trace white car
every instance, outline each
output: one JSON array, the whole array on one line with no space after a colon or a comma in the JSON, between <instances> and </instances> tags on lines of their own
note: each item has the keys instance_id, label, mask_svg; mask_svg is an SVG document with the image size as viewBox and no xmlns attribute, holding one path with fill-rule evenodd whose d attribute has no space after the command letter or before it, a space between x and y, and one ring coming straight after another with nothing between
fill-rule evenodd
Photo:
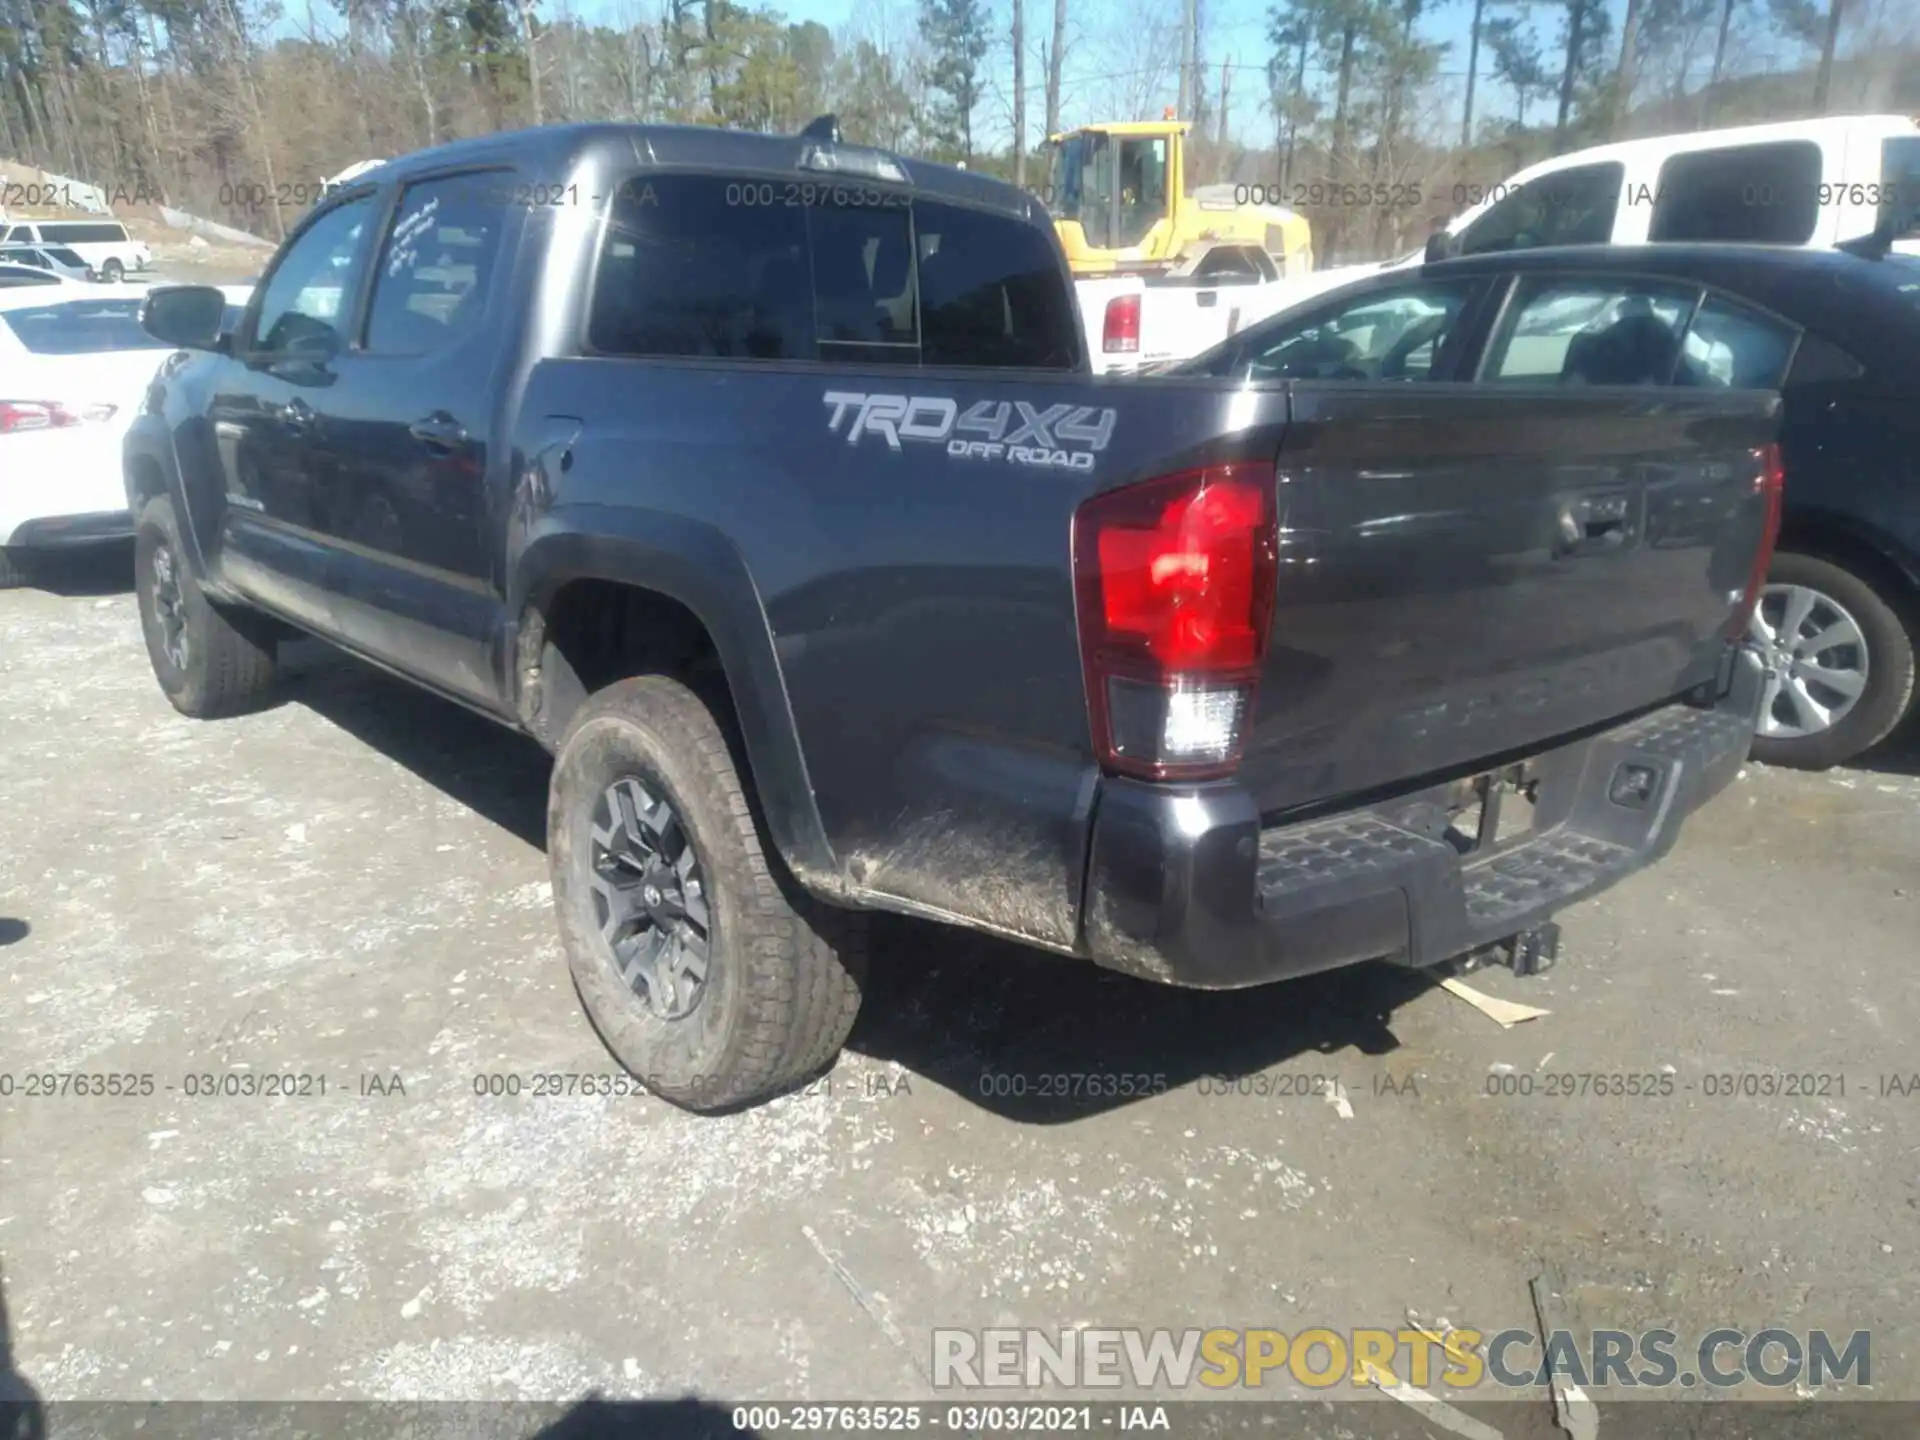
<instances>
[{"instance_id":1,"label":"white car","mask_svg":"<svg viewBox=\"0 0 1920 1440\"><path fill-rule=\"evenodd\" d=\"M76 252L61 246L31 246L4 244L0 246L0 263L24 265L43 270L77 282L92 282L98 278L90 266Z\"/></svg>"},{"instance_id":2,"label":"white car","mask_svg":"<svg viewBox=\"0 0 1920 1440\"><path fill-rule=\"evenodd\" d=\"M59 283L0 289L0 588L24 583L30 557L41 552L129 539L133 533L122 477L121 442L161 361L173 348L147 335L138 322L142 297L111 288ZM230 305L228 322L239 312Z\"/></svg>"},{"instance_id":3,"label":"white car","mask_svg":"<svg viewBox=\"0 0 1920 1440\"><path fill-rule=\"evenodd\" d=\"M15 262L0 259L0 290L28 287L70 287L83 282L74 282L49 270Z\"/></svg>"},{"instance_id":4,"label":"white car","mask_svg":"<svg viewBox=\"0 0 1920 1440\"><path fill-rule=\"evenodd\" d=\"M0 244L41 247L52 245L71 249L106 282L116 283L133 272L150 270L154 259L148 246L131 235L124 224L114 219L79 221L49 220L21 221L0 227Z\"/></svg>"}]
</instances>

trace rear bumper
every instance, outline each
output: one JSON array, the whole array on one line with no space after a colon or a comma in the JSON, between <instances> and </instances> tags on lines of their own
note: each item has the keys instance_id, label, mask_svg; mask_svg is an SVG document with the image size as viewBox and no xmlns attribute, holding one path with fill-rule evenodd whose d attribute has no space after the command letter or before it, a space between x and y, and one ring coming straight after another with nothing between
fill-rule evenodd
<instances>
[{"instance_id":1,"label":"rear bumper","mask_svg":"<svg viewBox=\"0 0 1920 1440\"><path fill-rule=\"evenodd\" d=\"M1179 792L1123 779L1104 783L1094 821L1086 909L1087 950L1097 963L1160 981L1202 988L1238 988L1379 958L1424 967L1507 938L1657 860L1673 846L1682 820L1731 782L1748 752L1765 675L1756 656L1735 651L1721 699L1712 709L1676 704L1530 758L1529 777L1538 780L1532 830L1488 852L1464 855L1444 836L1450 785L1443 785L1306 823L1263 830L1251 797L1231 783ZM1611 799L1615 778L1626 764L1642 767L1654 777L1650 793L1633 806Z\"/></svg>"},{"instance_id":2,"label":"rear bumper","mask_svg":"<svg viewBox=\"0 0 1920 1440\"><path fill-rule=\"evenodd\" d=\"M61 549L124 541L133 538L134 528L131 514L125 510L69 516L37 518L21 522L4 542L11 548L36 549Z\"/></svg>"}]
</instances>

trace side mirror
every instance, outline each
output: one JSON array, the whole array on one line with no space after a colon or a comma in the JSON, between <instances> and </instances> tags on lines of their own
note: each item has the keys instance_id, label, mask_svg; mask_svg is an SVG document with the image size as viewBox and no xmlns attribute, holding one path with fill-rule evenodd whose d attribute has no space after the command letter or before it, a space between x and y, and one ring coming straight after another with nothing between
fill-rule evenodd
<instances>
[{"instance_id":1,"label":"side mirror","mask_svg":"<svg viewBox=\"0 0 1920 1440\"><path fill-rule=\"evenodd\" d=\"M215 350L222 336L227 301L223 293L212 286L162 286L151 290L143 301L140 320L143 329L156 339L186 349Z\"/></svg>"},{"instance_id":2,"label":"side mirror","mask_svg":"<svg viewBox=\"0 0 1920 1440\"><path fill-rule=\"evenodd\" d=\"M1460 252L1460 243L1458 237L1444 230L1438 230L1430 234L1426 242L1424 254L1425 263L1435 263L1458 256Z\"/></svg>"}]
</instances>

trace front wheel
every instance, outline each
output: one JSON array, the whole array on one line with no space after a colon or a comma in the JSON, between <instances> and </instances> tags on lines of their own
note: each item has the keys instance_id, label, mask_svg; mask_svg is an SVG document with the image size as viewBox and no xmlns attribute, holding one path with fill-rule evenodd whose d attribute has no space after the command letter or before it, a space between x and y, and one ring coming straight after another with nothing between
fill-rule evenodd
<instances>
[{"instance_id":1,"label":"front wheel","mask_svg":"<svg viewBox=\"0 0 1920 1440\"><path fill-rule=\"evenodd\" d=\"M1749 637L1774 673L1763 697L1752 755L1765 763L1805 768L1825 768L1840 764L1885 738L1903 720L1915 683L1915 639L1891 603L1863 579L1835 562L1805 554L1782 552L1773 560L1752 621Z\"/></svg>"},{"instance_id":2,"label":"front wheel","mask_svg":"<svg viewBox=\"0 0 1920 1440\"><path fill-rule=\"evenodd\" d=\"M820 1069L838 1052L856 1016L865 969L865 916L823 905L804 893L764 842L716 710L680 682L661 675L617 681L583 704L558 752L550 786L548 837L554 899L569 970L587 1013L612 1054L653 1092L690 1111L715 1112L766 1099Z\"/></svg>"},{"instance_id":3,"label":"front wheel","mask_svg":"<svg viewBox=\"0 0 1920 1440\"><path fill-rule=\"evenodd\" d=\"M120 283L124 277L124 268L121 262L116 259L108 259L102 269L102 275L105 282L112 284Z\"/></svg>"},{"instance_id":4,"label":"front wheel","mask_svg":"<svg viewBox=\"0 0 1920 1440\"><path fill-rule=\"evenodd\" d=\"M134 557L136 598L151 665L162 690L177 710L196 719L239 714L260 704L271 693L277 648L272 624L264 616L220 607L206 595L183 562L184 549L170 499L163 497L150 501L137 522Z\"/></svg>"}]
</instances>

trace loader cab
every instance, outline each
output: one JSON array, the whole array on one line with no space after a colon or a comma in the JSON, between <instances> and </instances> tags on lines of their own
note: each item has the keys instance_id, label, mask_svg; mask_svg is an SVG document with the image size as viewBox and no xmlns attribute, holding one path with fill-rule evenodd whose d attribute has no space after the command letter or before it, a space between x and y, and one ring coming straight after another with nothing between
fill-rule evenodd
<instances>
[{"instance_id":1,"label":"loader cab","mask_svg":"<svg viewBox=\"0 0 1920 1440\"><path fill-rule=\"evenodd\" d=\"M1179 122L1147 122L1106 126L1093 126L1051 137L1048 199L1058 233L1075 269L1119 259L1099 252L1137 250L1139 259L1158 259L1166 255L1175 225L1174 198L1181 194L1181 140L1188 126Z\"/></svg>"}]
</instances>

